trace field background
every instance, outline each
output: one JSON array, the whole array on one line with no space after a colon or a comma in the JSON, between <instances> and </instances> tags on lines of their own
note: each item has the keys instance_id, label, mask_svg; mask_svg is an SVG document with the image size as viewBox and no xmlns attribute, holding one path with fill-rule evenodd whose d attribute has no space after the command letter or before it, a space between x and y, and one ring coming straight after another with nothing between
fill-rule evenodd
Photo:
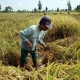
<instances>
[{"instance_id":1,"label":"field background","mask_svg":"<svg viewBox=\"0 0 80 80\"><path fill-rule=\"evenodd\" d=\"M39 57L38 62L41 66L39 66L38 70L34 70L32 67L32 64L31 57L29 54L29 65L26 66L26 69L22 69L19 67L20 55L20 40L21 40L19 35L20 31L26 28L31 25L37 24L38 26L39 21L43 15L43 13L0 13L0 80L80 80L80 13L76 12L71 12L71 14L67 14L67 12L63 13L46 13L51 17L52 21L53 29L50 30L46 32L46 34L44 40L46 43L48 47L48 49L44 51L44 50L41 46L37 45Z\"/></svg>"}]
</instances>

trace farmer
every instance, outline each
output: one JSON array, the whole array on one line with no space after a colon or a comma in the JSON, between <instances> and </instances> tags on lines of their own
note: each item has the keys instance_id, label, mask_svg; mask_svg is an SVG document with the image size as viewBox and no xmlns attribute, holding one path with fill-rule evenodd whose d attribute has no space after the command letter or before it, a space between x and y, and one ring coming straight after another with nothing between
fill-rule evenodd
<instances>
[{"instance_id":1,"label":"farmer","mask_svg":"<svg viewBox=\"0 0 80 80\"><path fill-rule=\"evenodd\" d=\"M33 63L33 67L35 67L36 69L37 65L37 60L38 54L36 52L36 44L38 43L44 47L45 49L46 47L46 46L42 39L44 38L45 31L51 28L52 27L51 24L51 19L47 16L43 16L40 21L39 24L40 25L35 25L29 26L29 27L25 29L20 32L21 42L21 52L20 65L21 67L25 67L24 66L27 62L27 57L29 52L31 54Z\"/></svg>"},{"instance_id":2,"label":"farmer","mask_svg":"<svg viewBox=\"0 0 80 80\"><path fill-rule=\"evenodd\" d=\"M44 15L46 15L46 12L44 10Z\"/></svg>"}]
</instances>

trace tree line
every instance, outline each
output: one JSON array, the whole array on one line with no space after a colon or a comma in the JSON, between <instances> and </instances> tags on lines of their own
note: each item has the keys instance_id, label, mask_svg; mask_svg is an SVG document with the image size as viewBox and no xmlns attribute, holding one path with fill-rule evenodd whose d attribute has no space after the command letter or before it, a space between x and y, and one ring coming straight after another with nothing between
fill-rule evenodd
<instances>
[{"instance_id":1,"label":"tree line","mask_svg":"<svg viewBox=\"0 0 80 80\"><path fill-rule=\"evenodd\" d=\"M38 8L39 9L35 8L31 11L21 10L16 11L18 12L41 12L42 10L42 4L40 0L39 0L38 4ZM62 9L60 10L58 7L55 11L73 11L72 10L71 2L68 0L67 4L68 8L69 9ZM0 12L9 12L13 12L13 8L10 6L4 7L6 8L2 11L1 11L2 7L0 3ZM77 5L75 9L73 10L76 11L80 11L80 5ZM55 10L51 9L53 10L49 10L47 6L46 6L44 11L47 11L45 12L50 11L48 12L52 11L52 12Z\"/></svg>"}]
</instances>

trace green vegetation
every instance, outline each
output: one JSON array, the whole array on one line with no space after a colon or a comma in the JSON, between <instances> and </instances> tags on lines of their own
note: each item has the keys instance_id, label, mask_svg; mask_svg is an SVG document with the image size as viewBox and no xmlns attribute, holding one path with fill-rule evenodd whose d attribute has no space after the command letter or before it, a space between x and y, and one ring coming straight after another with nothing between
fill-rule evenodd
<instances>
[{"instance_id":1,"label":"green vegetation","mask_svg":"<svg viewBox=\"0 0 80 80\"><path fill-rule=\"evenodd\" d=\"M33 69L31 71L25 70L27 69L22 69L19 67L20 55L20 41L19 32L29 26L33 24L38 24L38 23L40 19L43 15L42 13L0 13L0 80L79 80L80 78L80 15L75 13L76 14L58 14L53 14L49 13L48 15L51 17L52 21L53 29L48 31L47 32L45 37L44 40L48 46L48 48L45 52L41 46L39 50L38 48L38 51L40 54L42 50L42 55L44 52L45 56L41 58L38 58L43 62L39 62L43 64L39 67L38 66L38 70L34 70L31 66L31 65L29 66ZM18 67L13 67L16 66ZM45 65L46 63L46 67Z\"/></svg>"}]
</instances>

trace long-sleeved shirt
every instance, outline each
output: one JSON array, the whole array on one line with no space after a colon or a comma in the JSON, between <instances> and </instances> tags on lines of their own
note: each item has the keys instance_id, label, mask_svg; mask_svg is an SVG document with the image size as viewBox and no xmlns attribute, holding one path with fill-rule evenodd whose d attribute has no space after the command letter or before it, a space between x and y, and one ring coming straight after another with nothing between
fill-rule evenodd
<instances>
[{"instance_id":1,"label":"long-sleeved shirt","mask_svg":"<svg viewBox=\"0 0 80 80\"><path fill-rule=\"evenodd\" d=\"M21 42L21 48L22 48L28 51L33 51L36 47L37 42L38 43L43 46L45 47L45 42L44 44L43 40L45 33L46 32L42 30L42 31L39 30L39 26L37 25L33 25L25 29L20 32ZM32 48L29 48L26 42L29 41L32 43Z\"/></svg>"}]
</instances>

